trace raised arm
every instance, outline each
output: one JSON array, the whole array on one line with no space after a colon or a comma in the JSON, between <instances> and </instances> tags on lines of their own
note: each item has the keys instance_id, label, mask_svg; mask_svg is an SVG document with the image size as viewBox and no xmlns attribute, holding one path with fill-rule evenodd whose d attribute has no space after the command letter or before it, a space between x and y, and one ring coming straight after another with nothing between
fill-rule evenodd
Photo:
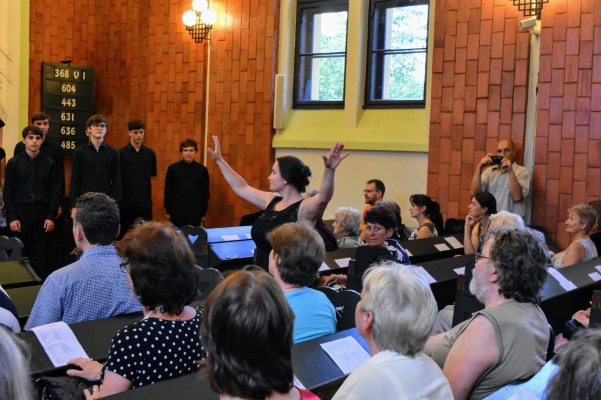
<instances>
[{"instance_id":1,"label":"raised arm","mask_svg":"<svg viewBox=\"0 0 601 400\"><path fill-rule=\"evenodd\" d=\"M318 194L313 197L306 199L301 205L299 212L299 219L313 226L316 220L322 216L327 206L333 195L334 189L334 182L335 170L340 164L342 160L349 156L349 153L343 154L344 144L337 142L327 155L322 155L324 162L324 173Z\"/></svg>"},{"instance_id":2,"label":"raised arm","mask_svg":"<svg viewBox=\"0 0 601 400\"><path fill-rule=\"evenodd\" d=\"M472 196L483 191L482 186L481 176L483 167L492 163L492 159L490 157L493 155L489 152L480 162L477 166L471 182L471 194Z\"/></svg>"},{"instance_id":3,"label":"raised arm","mask_svg":"<svg viewBox=\"0 0 601 400\"><path fill-rule=\"evenodd\" d=\"M208 148L208 151L217 164L227 182L237 195L256 206L262 210L266 208L269 203L275 196L273 193L261 191L250 186L247 183L241 176L234 171L231 167L222 157L219 139L213 134L213 138L215 145L215 149Z\"/></svg>"}]
</instances>

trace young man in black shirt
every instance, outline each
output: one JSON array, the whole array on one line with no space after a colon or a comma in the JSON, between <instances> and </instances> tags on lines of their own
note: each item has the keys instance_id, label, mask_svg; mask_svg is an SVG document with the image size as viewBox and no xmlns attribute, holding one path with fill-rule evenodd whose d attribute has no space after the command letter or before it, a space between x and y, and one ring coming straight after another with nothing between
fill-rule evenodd
<instances>
[{"instance_id":1,"label":"young man in black shirt","mask_svg":"<svg viewBox=\"0 0 601 400\"><path fill-rule=\"evenodd\" d=\"M164 206L170 216L171 222L178 227L186 225L199 226L204 223L204 218L208 208L209 192L209 180L208 169L194 160L197 149L197 143L191 139L186 139L180 145L180 151L183 156L183 160L170 165L168 168L165 182L164 199Z\"/></svg>"},{"instance_id":2,"label":"young man in black shirt","mask_svg":"<svg viewBox=\"0 0 601 400\"><path fill-rule=\"evenodd\" d=\"M120 149L123 195L120 213L121 221L121 235L125 234L133 224L138 217L148 221L152 220L152 210L151 177L157 177L156 158L155 152L151 149L143 145L143 140L145 132L145 125L141 120L137 119L129 122L128 127L128 133L131 141L124 147Z\"/></svg>"},{"instance_id":3,"label":"young man in black shirt","mask_svg":"<svg viewBox=\"0 0 601 400\"><path fill-rule=\"evenodd\" d=\"M25 152L13 157L7 164L5 179L5 185L4 198L9 226L12 231L17 232L24 245L25 253L33 262L33 268L41 278L45 278L47 274L46 267L48 233L54 229L56 216L60 202L59 182L56 165L54 161L40 152L43 136L42 130L35 126L27 126L22 133Z\"/></svg>"},{"instance_id":4,"label":"young man in black shirt","mask_svg":"<svg viewBox=\"0 0 601 400\"><path fill-rule=\"evenodd\" d=\"M103 140L107 130L107 120L99 113L89 118L86 123L86 133L90 140L87 144L76 148L72 157L72 171L70 193L70 198L72 206L70 217L74 218L76 201L82 195L89 192L98 192L107 194L111 197L120 205L122 197L122 191L120 161L120 156L118 150L106 144Z\"/></svg>"},{"instance_id":5,"label":"young man in black shirt","mask_svg":"<svg viewBox=\"0 0 601 400\"><path fill-rule=\"evenodd\" d=\"M37 111L31 117L31 124L41 129L43 135L40 149L40 153L51 158L55 162L59 181L60 203L61 205L64 196L65 188L64 156L60 146L46 139L49 128L50 115ZM14 157L25 152L25 144L22 142L18 142L14 149ZM57 217L57 220L62 214L62 207L59 206Z\"/></svg>"}]
</instances>

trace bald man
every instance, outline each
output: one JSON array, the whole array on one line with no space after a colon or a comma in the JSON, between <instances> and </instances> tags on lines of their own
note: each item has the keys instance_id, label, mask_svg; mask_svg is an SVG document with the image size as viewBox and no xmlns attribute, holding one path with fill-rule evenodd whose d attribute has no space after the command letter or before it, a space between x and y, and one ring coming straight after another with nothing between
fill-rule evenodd
<instances>
[{"instance_id":1,"label":"bald man","mask_svg":"<svg viewBox=\"0 0 601 400\"><path fill-rule=\"evenodd\" d=\"M496 156L501 156L500 163L493 162L494 156L492 153L488 153L479 163L472 179L471 190L472 195L484 191L491 193L495 197L498 211L505 210L520 215L523 219L526 210L524 200L529 192L531 178L531 174L525 167L517 165L515 161L517 151L513 140L500 140L497 145Z\"/></svg>"}]
</instances>

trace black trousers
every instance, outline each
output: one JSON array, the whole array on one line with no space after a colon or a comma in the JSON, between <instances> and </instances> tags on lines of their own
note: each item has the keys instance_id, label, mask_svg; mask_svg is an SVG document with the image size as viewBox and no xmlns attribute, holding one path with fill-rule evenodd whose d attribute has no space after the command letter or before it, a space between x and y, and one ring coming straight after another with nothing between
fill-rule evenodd
<instances>
[{"instance_id":1,"label":"black trousers","mask_svg":"<svg viewBox=\"0 0 601 400\"><path fill-rule=\"evenodd\" d=\"M172 209L168 211L170 211L170 219L171 223L179 228L185 225L200 226L201 220L204 215L199 207L200 200L193 202L187 202L179 201L175 200Z\"/></svg>"},{"instance_id":2,"label":"black trousers","mask_svg":"<svg viewBox=\"0 0 601 400\"><path fill-rule=\"evenodd\" d=\"M48 216L49 209L48 204L42 203L34 203L32 204L17 204L16 207L17 218L20 222L21 226L21 232L16 235L23 242L24 248L24 255L30 259L33 268L40 278L45 279L48 274L47 268L48 246L50 243L50 233L46 233L44 227L44 223Z\"/></svg>"},{"instance_id":3,"label":"black trousers","mask_svg":"<svg viewBox=\"0 0 601 400\"><path fill-rule=\"evenodd\" d=\"M121 208L120 213L120 231L119 238L122 238L133 225L136 220L140 218L146 221L152 221L152 207L138 207L136 208Z\"/></svg>"}]
</instances>

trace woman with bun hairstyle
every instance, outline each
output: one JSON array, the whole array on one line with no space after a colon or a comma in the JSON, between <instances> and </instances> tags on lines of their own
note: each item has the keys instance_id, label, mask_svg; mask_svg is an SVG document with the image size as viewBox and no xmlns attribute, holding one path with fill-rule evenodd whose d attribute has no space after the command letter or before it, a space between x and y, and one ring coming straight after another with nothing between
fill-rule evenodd
<instances>
[{"instance_id":1,"label":"woman with bun hairstyle","mask_svg":"<svg viewBox=\"0 0 601 400\"><path fill-rule=\"evenodd\" d=\"M415 194L410 197L411 206L409 210L411 217L415 218L418 222L418 227L414 230L409 239L410 240L434 237L439 236L439 231L443 232L443 219L440 210L440 204L432 200L429 196L421 194Z\"/></svg>"},{"instance_id":2,"label":"woman with bun hairstyle","mask_svg":"<svg viewBox=\"0 0 601 400\"><path fill-rule=\"evenodd\" d=\"M269 255L272 249L267 236L274 228L289 222L300 222L313 228L318 220L323 214L328 203L332 197L334 189L334 177L336 168L349 154L341 154L345 144L336 143L327 155L322 155L324 162L324 173L318 195L307 199L303 196L311 176L311 169L295 156L284 156L277 159L268 178L270 189L269 193L252 187L238 174L231 167L222 157L219 139L214 135L215 150L209 148L208 151L216 162L226 180L235 193L264 211L252 226L251 235L256 245L255 264L268 271Z\"/></svg>"}]
</instances>

